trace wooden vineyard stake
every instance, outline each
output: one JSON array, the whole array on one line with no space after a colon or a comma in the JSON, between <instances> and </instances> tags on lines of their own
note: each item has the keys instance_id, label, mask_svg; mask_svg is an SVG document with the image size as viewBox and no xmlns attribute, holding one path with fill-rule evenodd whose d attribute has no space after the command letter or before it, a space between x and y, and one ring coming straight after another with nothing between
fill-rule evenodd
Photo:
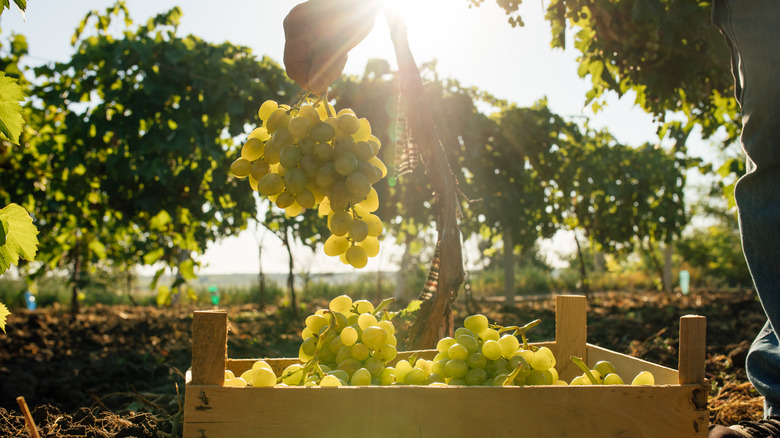
<instances>
[{"instance_id":1,"label":"wooden vineyard stake","mask_svg":"<svg viewBox=\"0 0 780 438\"><path fill-rule=\"evenodd\" d=\"M680 318L679 353L678 360L679 384L699 384L704 383L705 379L706 343L706 317L694 315L687 315Z\"/></svg>"},{"instance_id":2,"label":"wooden vineyard stake","mask_svg":"<svg viewBox=\"0 0 780 438\"><path fill-rule=\"evenodd\" d=\"M192 339L193 345L191 371L193 384L208 385L220 385L224 383L225 368L227 361L227 311L219 310L194 311L192 330Z\"/></svg>"},{"instance_id":3,"label":"wooden vineyard stake","mask_svg":"<svg viewBox=\"0 0 780 438\"><path fill-rule=\"evenodd\" d=\"M40 438L39 431L38 433L37 427L32 417L27 404L23 396L19 396L16 400L25 419L26 424L30 438Z\"/></svg>"},{"instance_id":4,"label":"wooden vineyard stake","mask_svg":"<svg viewBox=\"0 0 780 438\"><path fill-rule=\"evenodd\" d=\"M435 123L418 68L412 55L402 17L396 12L385 11L398 64L401 93L407 104L409 128L412 136L420 147L422 157L436 198L435 203L438 215L437 226L438 235L437 242L440 258L439 269L435 295L423 303L410 330L410 344L415 349L433 348L441 337L442 328L448 325L451 300L455 298L464 278L461 238L457 215L459 209L455 177L450 167L440 139L435 131Z\"/></svg>"}]
</instances>

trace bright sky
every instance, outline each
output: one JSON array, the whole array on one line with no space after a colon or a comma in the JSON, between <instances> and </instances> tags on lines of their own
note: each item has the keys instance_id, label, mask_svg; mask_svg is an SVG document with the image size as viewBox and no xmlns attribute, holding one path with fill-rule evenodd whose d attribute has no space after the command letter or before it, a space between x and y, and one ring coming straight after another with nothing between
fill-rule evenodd
<instances>
[{"instance_id":1,"label":"bright sky","mask_svg":"<svg viewBox=\"0 0 780 438\"><path fill-rule=\"evenodd\" d=\"M582 107L588 84L576 75L576 50L551 50L549 25L543 20L545 0L526 2L521 6L525 27L512 28L494 0L486 0L480 8L468 8L468 0L387 0L409 4L406 21L412 50L418 64L436 59L438 75L459 80L464 86L474 86L521 106L528 106L546 96L552 111L565 116L589 115L593 128L606 127L622 142L635 145L655 139L655 126L649 116L633 106L633 98L611 99L607 108L595 115ZM267 55L281 64L284 43L282 22L288 11L302 0L225 0L220 2L197 0L132 0L127 3L132 19L139 23L178 4L183 12L179 34L193 34L212 42L228 41L251 48L257 56ZM3 13L0 25L4 37L13 32L24 34L28 40L31 63L38 64L53 61L66 61L73 51L70 41L75 28L90 9L103 10L115 2L108 0L48 1L30 0L24 22L15 6ZM263 272L287 272L287 259L278 240L266 231L248 230L236 238L227 239L210 248L204 259L208 266L201 273L257 273L258 259L257 242L264 242ZM345 73L361 75L369 58L385 58L395 65L394 54L384 17L380 15L370 36L351 53ZM312 263L312 272L352 269L324 255L301 250L296 262L299 266ZM365 270L393 269L400 255L383 241L381 254L370 261ZM561 242L547 245L560 246Z\"/></svg>"}]
</instances>

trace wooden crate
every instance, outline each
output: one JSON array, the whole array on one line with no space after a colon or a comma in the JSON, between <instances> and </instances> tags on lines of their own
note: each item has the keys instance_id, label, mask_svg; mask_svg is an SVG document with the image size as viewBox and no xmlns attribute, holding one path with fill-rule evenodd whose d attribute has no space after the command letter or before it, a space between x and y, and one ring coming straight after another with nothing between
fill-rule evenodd
<instances>
[{"instance_id":1,"label":"wooden crate","mask_svg":"<svg viewBox=\"0 0 780 438\"><path fill-rule=\"evenodd\" d=\"M558 296L556 303L556 341L534 344L549 346L556 355L560 377L568 381L582 372L568 359L571 355L583 357L590 366L600 360L610 360L625 378L630 379L643 369L654 373L656 385L483 387L376 386L327 388L299 387L275 388L223 387L224 369L230 369L238 375L250 367L256 359L227 359L227 317L224 311L196 311L193 323L193 357L185 392L184 438L320 437L325 438L452 438L477 436L481 438L521 436L597 438L626 437L706 437L708 432L707 385L704 378L706 318L690 315L680 318L680 341L678 371L586 343L586 301L582 296ZM266 359L278 373L296 359ZM417 351L419 357L432 358L436 351ZM403 352L398 357L407 357L413 352Z\"/></svg>"}]
</instances>

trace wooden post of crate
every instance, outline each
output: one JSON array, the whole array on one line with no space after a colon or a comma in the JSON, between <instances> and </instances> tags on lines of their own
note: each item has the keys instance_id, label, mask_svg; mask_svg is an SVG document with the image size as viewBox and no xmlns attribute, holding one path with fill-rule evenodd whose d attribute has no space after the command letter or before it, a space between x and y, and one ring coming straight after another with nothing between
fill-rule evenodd
<instances>
[{"instance_id":1,"label":"wooden post of crate","mask_svg":"<svg viewBox=\"0 0 780 438\"><path fill-rule=\"evenodd\" d=\"M225 310L205 310L194 312L192 328L192 340L193 344L191 370L191 383L198 385L223 385L227 359L227 315Z\"/></svg>"},{"instance_id":2,"label":"wooden post of crate","mask_svg":"<svg viewBox=\"0 0 780 438\"><path fill-rule=\"evenodd\" d=\"M569 381L574 377L582 373L580 369L569 359L573 355L587 361L587 333L586 297L578 295L558 295L556 299L556 337L554 353L557 362L556 367L559 373L559 377L564 380Z\"/></svg>"},{"instance_id":3,"label":"wooden post of crate","mask_svg":"<svg viewBox=\"0 0 780 438\"><path fill-rule=\"evenodd\" d=\"M706 317L697 315L685 315L680 318L679 349L678 362L679 382L681 385L686 384L705 384L706 344ZM705 410L708 402L708 395L706 391L702 389L694 392L694 397L693 401L696 406Z\"/></svg>"}]
</instances>

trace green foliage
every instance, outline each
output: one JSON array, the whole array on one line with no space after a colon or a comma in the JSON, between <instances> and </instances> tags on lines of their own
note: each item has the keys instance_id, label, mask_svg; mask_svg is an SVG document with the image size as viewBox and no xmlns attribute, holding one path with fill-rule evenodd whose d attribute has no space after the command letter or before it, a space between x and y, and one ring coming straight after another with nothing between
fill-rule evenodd
<instances>
[{"instance_id":1,"label":"green foliage","mask_svg":"<svg viewBox=\"0 0 780 438\"><path fill-rule=\"evenodd\" d=\"M22 130L23 121L21 105L18 103L24 100L25 96L22 88L15 79L6 76L4 72L0 72L0 134L14 143L18 142L19 136Z\"/></svg>"},{"instance_id":2,"label":"green foliage","mask_svg":"<svg viewBox=\"0 0 780 438\"><path fill-rule=\"evenodd\" d=\"M38 240L37 236L38 232L30 216L25 209L16 204L11 204L0 210L0 276L12 265L18 265L20 258L30 261L34 259L37 250Z\"/></svg>"},{"instance_id":3,"label":"green foliage","mask_svg":"<svg viewBox=\"0 0 780 438\"><path fill-rule=\"evenodd\" d=\"M14 4L18 7L23 18L25 14L27 4L27 0L14 0ZM6 9L10 9L10 0L0 0L0 15Z\"/></svg>"},{"instance_id":4,"label":"green foliage","mask_svg":"<svg viewBox=\"0 0 780 438\"><path fill-rule=\"evenodd\" d=\"M701 282L707 278L706 282L714 286L729 286L733 287L741 285L745 287L753 283L741 248L740 238L737 227L730 224L715 224L710 226L696 229L678 241L675 246L676 252L682 257L684 264L696 270L697 281Z\"/></svg>"},{"instance_id":5,"label":"green foliage","mask_svg":"<svg viewBox=\"0 0 780 438\"><path fill-rule=\"evenodd\" d=\"M74 35L75 54L66 62L36 67L35 72L42 80L33 90L32 105L27 105L28 123L18 148L13 149L2 167L19 176L0 189L0 199L17 199L33 212L43 236L39 254L47 269L71 265L72 272L84 272L106 257L119 267L129 268L138 264L155 263L178 270L184 279L192 279L197 271L197 259L209 242L240 232L259 211L249 189L228 177L229 164L238 147L234 139L246 134L246 126L256 122L257 107L267 98L282 100L293 98L293 86L279 66L267 58L259 60L248 49L227 43L211 44L191 35L183 37L176 35L181 12L177 7L137 26L129 17L122 1L102 13L92 11L85 17Z\"/></svg>"}]
</instances>

